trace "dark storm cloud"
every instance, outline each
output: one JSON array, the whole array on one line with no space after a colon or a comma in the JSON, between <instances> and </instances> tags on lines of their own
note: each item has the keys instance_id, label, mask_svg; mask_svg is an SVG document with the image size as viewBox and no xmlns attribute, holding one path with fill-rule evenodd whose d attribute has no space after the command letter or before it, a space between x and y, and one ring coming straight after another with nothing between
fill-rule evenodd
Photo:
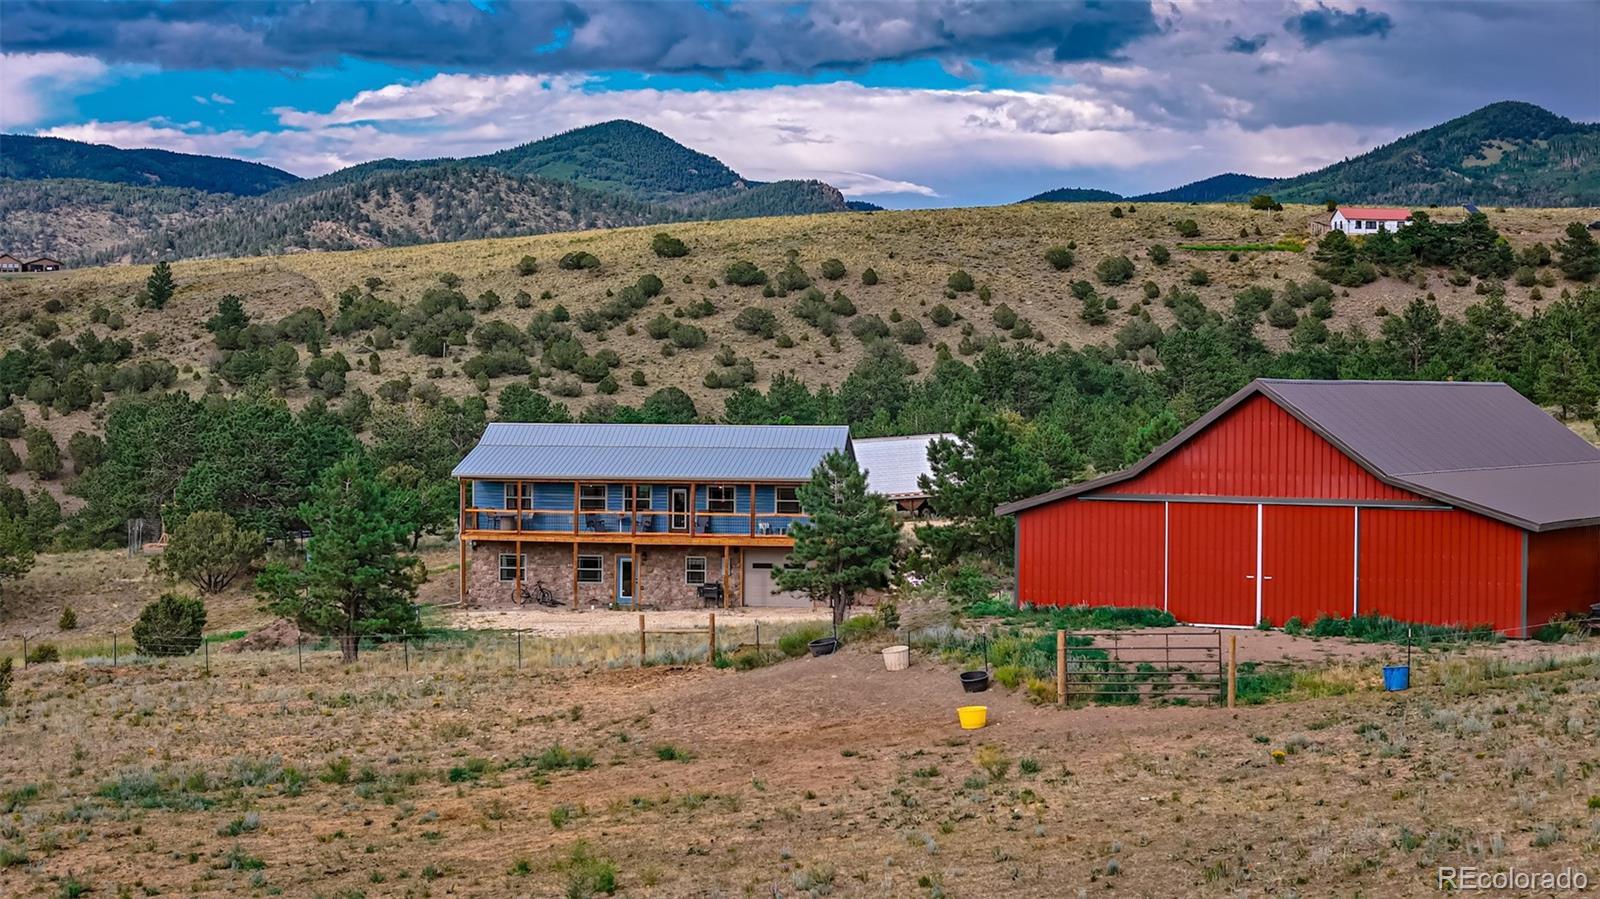
<instances>
[{"instance_id":1,"label":"dark storm cloud","mask_svg":"<svg viewBox=\"0 0 1600 899\"><path fill-rule=\"evenodd\" d=\"M1249 38L1237 35L1232 37L1226 46L1228 52L1250 55L1257 53L1264 47L1268 39L1268 34L1259 34Z\"/></svg>"},{"instance_id":2,"label":"dark storm cloud","mask_svg":"<svg viewBox=\"0 0 1600 899\"><path fill-rule=\"evenodd\" d=\"M910 2L713 3L571 0L564 2L377 2L192 2L41 2L7 4L2 49L11 52L57 51L97 57L107 62L148 63L171 69L314 68L347 56L391 64L471 71L627 69L648 72L806 72L914 59L1076 62L1116 58L1128 43L1158 31L1148 2Z\"/></svg>"},{"instance_id":3,"label":"dark storm cloud","mask_svg":"<svg viewBox=\"0 0 1600 899\"><path fill-rule=\"evenodd\" d=\"M1393 21L1387 12L1371 12L1365 7L1358 7L1353 13L1331 8L1319 3L1316 9L1307 10L1286 20L1284 27L1289 32L1298 35L1308 48L1331 40L1372 36L1386 37L1393 27Z\"/></svg>"}]
</instances>

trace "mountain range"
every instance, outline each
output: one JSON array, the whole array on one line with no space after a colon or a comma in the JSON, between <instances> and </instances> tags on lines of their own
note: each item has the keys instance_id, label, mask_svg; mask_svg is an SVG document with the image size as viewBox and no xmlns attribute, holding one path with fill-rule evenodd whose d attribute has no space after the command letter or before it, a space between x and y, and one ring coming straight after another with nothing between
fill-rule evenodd
<instances>
[{"instance_id":1,"label":"mountain range","mask_svg":"<svg viewBox=\"0 0 1600 899\"><path fill-rule=\"evenodd\" d=\"M1265 192L1280 202L1305 203L1340 202L1421 206L1467 204L1543 207L1600 205L1600 124L1574 122L1528 102L1498 102L1325 168L1289 178L1275 179L1232 173L1215 176L1165 191L1127 197L1095 189L1060 188L1031 196L1022 202L1234 202Z\"/></svg>"},{"instance_id":2,"label":"mountain range","mask_svg":"<svg viewBox=\"0 0 1600 899\"><path fill-rule=\"evenodd\" d=\"M75 263L265 254L385 246L677 221L838 212L850 208L838 190L818 180L763 182L747 180L718 160L637 123L617 119L486 155L459 159L374 160L308 180L258 163L153 150L128 150L43 137L0 134L0 248L16 254L48 253Z\"/></svg>"}]
</instances>

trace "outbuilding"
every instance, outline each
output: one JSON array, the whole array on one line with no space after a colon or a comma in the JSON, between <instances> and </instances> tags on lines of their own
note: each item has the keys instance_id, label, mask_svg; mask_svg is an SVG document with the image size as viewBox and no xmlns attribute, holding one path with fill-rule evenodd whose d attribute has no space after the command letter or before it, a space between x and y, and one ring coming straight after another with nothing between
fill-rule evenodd
<instances>
[{"instance_id":1,"label":"outbuilding","mask_svg":"<svg viewBox=\"0 0 1600 899\"><path fill-rule=\"evenodd\" d=\"M1484 625L1517 637L1565 613L1583 613L1600 600L1600 451L1503 383L1262 380L1254 381L1130 469L997 508L1017 521L1017 602L1038 605L1107 605L1163 608L1181 621L1230 627L1372 613L1417 623Z\"/></svg>"}]
</instances>

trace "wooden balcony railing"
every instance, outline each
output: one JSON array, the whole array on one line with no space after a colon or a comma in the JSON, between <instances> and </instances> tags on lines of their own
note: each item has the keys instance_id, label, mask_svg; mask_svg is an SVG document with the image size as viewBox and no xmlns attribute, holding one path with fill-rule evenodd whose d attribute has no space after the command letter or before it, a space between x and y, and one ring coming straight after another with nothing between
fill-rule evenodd
<instances>
[{"instance_id":1,"label":"wooden balcony railing","mask_svg":"<svg viewBox=\"0 0 1600 899\"><path fill-rule=\"evenodd\" d=\"M623 537L678 536L686 539L732 537L787 539L792 524L808 520L804 514L748 511L738 512L640 510L549 508L501 508L467 507L461 510L461 532L497 532L507 536L530 535L606 536Z\"/></svg>"}]
</instances>

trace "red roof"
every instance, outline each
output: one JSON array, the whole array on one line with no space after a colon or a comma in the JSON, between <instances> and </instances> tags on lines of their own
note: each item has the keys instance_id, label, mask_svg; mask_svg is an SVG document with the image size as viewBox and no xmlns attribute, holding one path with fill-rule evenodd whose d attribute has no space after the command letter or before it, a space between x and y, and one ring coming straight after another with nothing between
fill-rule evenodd
<instances>
[{"instance_id":1,"label":"red roof","mask_svg":"<svg viewBox=\"0 0 1600 899\"><path fill-rule=\"evenodd\" d=\"M1409 210L1397 208L1361 207L1340 207L1339 211L1348 219L1378 220L1389 221L1404 221L1412 218L1412 214Z\"/></svg>"}]
</instances>

